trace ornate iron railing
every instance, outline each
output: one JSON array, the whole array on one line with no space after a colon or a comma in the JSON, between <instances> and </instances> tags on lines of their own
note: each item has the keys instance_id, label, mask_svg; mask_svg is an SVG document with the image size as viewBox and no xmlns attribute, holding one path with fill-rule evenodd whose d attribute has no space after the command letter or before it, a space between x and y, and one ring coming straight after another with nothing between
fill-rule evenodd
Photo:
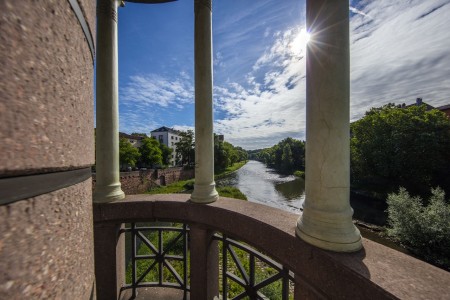
<instances>
[{"instance_id":1,"label":"ornate iron railing","mask_svg":"<svg viewBox=\"0 0 450 300\"><path fill-rule=\"evenodd\" d=\"M132 289L131 299L136 298L136 289L142 287L166 287L179 289L184 291L184 299L187 299L187 295L190 290L188 283L188 234L189 230L186 224L179 226L148 226L148 223L141 226L137 223L131 223L131 225L121 230L121 233L129 233L131 258L130 263L127 269L128 276L126 285L120 290ZM180 264L182 269L182 275L179 274L173 264L174 262ZM175 234L165 238L164 233L177 233ZM158 280L151 280L156 276Z\"/></svg>"},{"instance_id":2,"label":"ornate iron railing","mask_svg":"<svg viewBox=\"0 0 450 300\"><path fill-rule=\"evenodd\" d=\"M127 284L121 288L122 291L131 289L131 300L136 297L138 288L145 287L166 287L179 289L184 291L183 299L187 299L190 289L189 284L189 267L188 263L189 251L189 227L185 224L166 226L159 226L153 223L132 223L121 230L121 234L126 234L130 248L130 257L127 269ZM221 271L221 289L222 299L264 299L272 299L267 295L267 290L277 293L279 299L285 300L289 299L290 288L293 284L293 274L280 264L249 246L221 234L215 234L214 239L218 240L221 253L221 260L219 264ZM270 290L270 284L274 286ZM176 268L173 263L178 264Z\"/></svg>"},{"instance_id":3,"label":"ornate iron railing","mask_svg":"<svg viewBox=\"0 0 450 300\"><path fill-rule=\"evenodd\" d=\"M222 268L221 276L222 292L223 299L227 299L238 300L247 297L250 299L264 300L274 298L268 296L267 293L275 293L277 297L283 300L288 300L290 293L290 286L293 286L294 274L280 264L253 248L245 244L232 239L224 235L215 234L215 238L222 243L221 252L222 260L221 264ZM234 291L235 295L230 295L230 280L239 286L241 291ZM274 287L270 288L271 284Z\"/></svg>"}]
</instances>

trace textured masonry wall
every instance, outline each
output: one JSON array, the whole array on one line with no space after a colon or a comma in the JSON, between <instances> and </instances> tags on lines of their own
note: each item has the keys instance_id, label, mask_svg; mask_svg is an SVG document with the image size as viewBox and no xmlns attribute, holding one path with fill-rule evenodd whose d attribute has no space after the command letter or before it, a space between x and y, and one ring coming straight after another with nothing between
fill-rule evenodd
<instances>
[{"instance_id":1,"label":"textured masonry wall","mask_svg":"<svg viewBox=\"0 0 450 300\"><path fill-rule=\"evenodd\" d=\"M49 0L37 2L29 0L4 0L0 13L0 33L0 135L2 154L0 158L0 177L28 173L40 173L43 169L51 170L90 165L94 162L93 124L93 64L89 47L80 25L67 0ZM82 1L89 4L83 9L89 12L90 29L94 30L95 1Z\"/></svg>"},{"instance_id":2,"label":"textured masonry wall","mask_svg":"<svg viewBox=\"0 0 450 300\"><path fill-rule=\"evenodd\" d=\"M90 49L82 29L68 0L47 0L43 1L21 0L2 0L0 14L0 141L0 178L84 168L94 164L93 103L93 63ZM93 295L94 273L92 207L92 181L89 179L81 183L46 194L0 206L0 299L88 299ZM95 37L95 0L78 0L93 37Z\"/></svg>"},{"instance_id":3,"label":"textured masonry wall","mask_svg":"<svg viewBox=\"0 0 450 300\"><path fill-rule=\"evenodd\" d=\"M94 281L94 268L92 234L93 221L92 216L91 183L90 179L79 184L47 194L24 200L5 206L0 206L1 233L0 238L0 299L89 299Z\"/></svg>"}]
</instances>

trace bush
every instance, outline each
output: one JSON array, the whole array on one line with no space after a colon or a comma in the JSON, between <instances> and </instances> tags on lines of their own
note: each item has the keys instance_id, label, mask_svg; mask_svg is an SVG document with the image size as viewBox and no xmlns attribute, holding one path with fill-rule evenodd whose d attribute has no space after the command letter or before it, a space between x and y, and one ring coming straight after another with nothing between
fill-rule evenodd
<instances>
[{"instance_id":1,"label":"bush","mask_svg":"<svg viewBox=\"0 0 450 300\"><path fill-rule=\"evenodd\" d=\"M299 178L301 178L305 179L305 172L303 171L298 170L294 172L293 175Z\"/></svg>"},{"instance_id":2,"label":"bush","mask_svg":"<svg viewBox=\"0 0 450 300\"><path fill-rule=\"evenodd\" d=\"M387 200L388 206L388 223L391 228L388 228L388 234L396 239L409 248L414 253L432 262L448 267L450 267L450 204L445 202L445 194L441 188L432 189L432 194L426 206L420 197L411 197L405 188L400 188L399 193L394 193L389 195Z\"/></svg>"}]
</instances>

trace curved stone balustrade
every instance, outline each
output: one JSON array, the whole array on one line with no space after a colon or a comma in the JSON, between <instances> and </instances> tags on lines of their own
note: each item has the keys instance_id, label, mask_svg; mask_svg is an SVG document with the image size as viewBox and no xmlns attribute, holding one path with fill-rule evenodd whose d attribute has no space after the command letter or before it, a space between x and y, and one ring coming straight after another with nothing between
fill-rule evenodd
<instances>
[{"instance_id":1,"label":"curved stone balustrade","mask_svg":"<svg viewBox=\"0 0 450 300\"><path fill-rule=\"evenodd\" d=\"M247 243L263 252L277 261L295 274L295 299L314 298L377 299L445 299L450 297L450 273L374 242L363 239L364 249L354 253L338 253L322 250L304 242L295 235L296 221L299 215L255 203L220 197L219 201L206 205L189 202L189 195L181 194L169 195L131 195L120 201L94 204L95 240L97 295L98 299L117 299L120 288L123 282L123 252L119 233L121 224L156 220L161 221L171 221L189 224L191 228L191 299L208 299L218 288L218 268L211 265L211 254L207 248L214 239L213 234L217 231Z\"/></svg>"}]
</instances>

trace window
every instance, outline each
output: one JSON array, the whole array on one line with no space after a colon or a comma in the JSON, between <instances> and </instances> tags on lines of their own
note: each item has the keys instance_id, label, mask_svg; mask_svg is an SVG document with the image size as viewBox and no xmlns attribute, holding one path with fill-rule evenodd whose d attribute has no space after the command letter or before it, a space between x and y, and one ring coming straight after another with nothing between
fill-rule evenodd
<instances>
[{"instance_id":1,"label":"window","mask_svg":"<svg viewBox=\"0 0 450 300\"><path fill-rule=\"evenodd\" d=\"M163 143L163 135L159 135L158 138L160 143Z\"/></svg>"},{"instance_id":2,"label":"window","mask_svg":"<svg viewBox=\"0 0 450 300\"><path fill-rule=\"evenodd\" d=\"M171 139L174 139L174 136L171 136Z\"/></svg>"}]
</instances>

